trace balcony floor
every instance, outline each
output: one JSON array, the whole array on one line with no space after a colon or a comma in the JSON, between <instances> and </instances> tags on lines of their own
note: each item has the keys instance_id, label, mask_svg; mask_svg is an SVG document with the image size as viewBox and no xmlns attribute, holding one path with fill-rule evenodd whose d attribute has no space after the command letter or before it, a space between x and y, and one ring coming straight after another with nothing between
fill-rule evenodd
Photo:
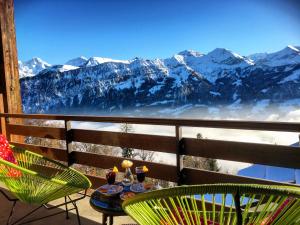
<instances>
[{"instance_id":1,"label":"balcony floor","mask_svg":"<svg viewBox=\"0 0 300 225\"><path fill-rule=\"evenodd\" d=\"M82 225L100 225L102 221L102 214L92 209L89 203L89 197L85 198L77 203L79 210ZM67 220L65 218L65 213L64 213L51 217L38 221L27 224L32 225L43 225L47 224L52 225L52 224L63 225L78 225L77 220L75 212L71 211L69 214L71 219ZM11 208L11 203L5 199L1 193L0 195L0 224L6 224L7 219ZM35 206L29 205L24 203L18 202L16 207L14 216L12 220L13 221L35 208ZM114 217L114 225L131 224L136 224L132 219L127 216L121 217ZM34 216L44 216L50 213L62 211L64 207L58 208L60 209L47 210L43 208L36 212L36 214L33 214L31 218L34 218ZM51 204L55 204L63 201L57 200L59 201L51 202ZM8 193L3 187L0 187L3 190Z\"/></svg>"}]
</instances>

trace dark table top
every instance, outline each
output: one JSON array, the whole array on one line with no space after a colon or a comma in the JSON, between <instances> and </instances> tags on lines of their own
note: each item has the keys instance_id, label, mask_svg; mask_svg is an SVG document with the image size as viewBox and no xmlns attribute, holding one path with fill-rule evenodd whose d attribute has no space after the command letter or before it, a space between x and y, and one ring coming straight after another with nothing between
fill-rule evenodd
<instances>
[{"instance_id":1,"label":"dark table top","mask_svg":"<svg viewBox=\"0 0 300 225\"><path fill-rule=\"evenodd\" d=\"M129 192L130 190L130 186L125 186L124 187L121 182L116 184L123 186L123 189L123 191L119 194L111 196L106 195L101 193L98 189L93 192L90 199L90 204L92 207L94 209L109 216L121 216L126 215L126 214L122 208L123 199L120 199L120 195L124 192Z\"/></svg>"}]
</instances>

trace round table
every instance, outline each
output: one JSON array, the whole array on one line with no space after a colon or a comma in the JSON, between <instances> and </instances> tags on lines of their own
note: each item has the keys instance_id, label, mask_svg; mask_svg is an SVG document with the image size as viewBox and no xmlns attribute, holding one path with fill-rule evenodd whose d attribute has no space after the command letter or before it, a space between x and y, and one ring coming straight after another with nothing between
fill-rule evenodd
<instances>
[{"instance_id":1,"label":"round table","mask_svg":"<svg viewBox=\"0 0 300 225\"><path fill-rule=\"evenodd\" d=\"M103 225L107 225L108 219L109 217L109 225L113 225L113 217L116 216L123 216L128 215L123 211L122 206L122 202L124 201L120 199L120 194L113 196L109 196L105 195L98 191L98 189L92 193L90 200L90 204L92 208L99 212L103 213L102 222ZM125 187L123 187L123 192L125 192L129 191L129 186Z\"/></svg>"}]
</instances>

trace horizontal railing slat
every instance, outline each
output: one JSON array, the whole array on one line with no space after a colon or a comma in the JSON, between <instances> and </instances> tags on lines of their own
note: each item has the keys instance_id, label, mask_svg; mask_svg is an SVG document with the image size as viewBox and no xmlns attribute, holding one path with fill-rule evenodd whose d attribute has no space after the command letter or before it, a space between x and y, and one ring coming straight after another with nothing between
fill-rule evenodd
<instances>
[{"instance_id":1,"label":"horizontal railing slat","mask_svg":"<svg viewBox=\"0 0 300 225\"><path fill-rule=\"evenodd\" d=\"M182 141L186 155L196 156L209 158L220 159L251 163L262 164L266 165L283 167L292 168L300 168L300 148L296 147L277 145L251 143L237 142L217 140L203 139L188 138L184 138Z\"/></svg>"},{"instance_id":2,"label":"horizontal railing slat","mask_svg":"<svg viewBox=\"0 0 300 225\"><path fill-rule=\"evenodd\" d=\"M122 147L134 148L139 149L157 151L169 153L176 153L176 144L175 137L140 134L115 132L88 130L77 129L73 129L72 132L73 141L78 142L90 143Z\"/></svg>"},{"instance_id":3,"label":"horizontal railing slat","mask_svg":"<svg viewBox=\"0 0 300 225\"><path fill-rule=\"evenodd\" d=\"M95 176L86 174L83 174L88 177L92 184L91 188L95 189L98 188L103 185L107 183L106 179L102 177Z\"/></svg>"},{"instance_id":4,"label":"horizontal railing slat","mask_svg":"<svg viewBox=\"0 0 300 225\"><path fill-rule=\"evenodd\" d=\"M11 144L17 147L23 148L28 150L42 155L48 158L56 160L68 162L68 158L67 153L65 149L53 148L49 147L45 147L37 145L27 144L23 143L11 142Z\"/></svg>"},{"instance_id":5,"label":"horizontal railing slat","mask_svg":"<svg viewBox=\"0 0 300 225\"><path fill-rule=\"evenodd\" d=\"M182 119L158 118L136 117L113 117L103 116L63 115L37 114L10 114L0 113L0 117L13 118L36 119L58 120L77 121L99 122L122 123L141 124L158 125L175 126L198 127L233 129L257 130L272 131L279 131L296 132L300 132L300 123L290 122L250 121L224 120L213 120L191 119Z\"/></svg>"},{"instance_id":6,"label":"horizontal railing slat","mask_svg":"<svg viewBox=\"0 0 300 225\"><path fill-rule=\"evenodd\" d=\"M191 168L184 168L182 172L185 178L184 183L189 185L196 184L206 184L227 183L235 183L256 184L277 185L284 185L295 186L299 187L299 186L292 184L286 183L282 183L274 181L261 179L247 177L228 174L217 172Z\"/></svg>"},{"instance_id":7,"label":"horizontal railing slat","mask_svg":"<svg viewBox=\"0 0 300 225\"><path fill-rule=\"evenodd\" d=\"M117 166L121 170L120 166L122 162L125 158L105 155L101 155L93 153L73 151L71 154L71 157L75 163L90 166L107 169L108 168L112 168L113 166ZM175 182L177 181L177 179L176 166L164 164L145 161L140 160L130 159L134 164L134 167L139 166L146 166L150 169L147 175L149 177ZM133 172L134 174L134 168L132 168Z\"/></svg>"},{"instance_id":8,"label":"horizontal railing slat","mask_svg":"<svg viewBox=\"0 0 300 225\"><path fill-rule=\"evenodd\" d=\"M61 128L47 127L43 127L28 125L24 125L8 124L7 127L9 133L11 134L27 136L32 136L36 137L54 139L65 140L65 129Z\"/></svg>"}]
</instances>

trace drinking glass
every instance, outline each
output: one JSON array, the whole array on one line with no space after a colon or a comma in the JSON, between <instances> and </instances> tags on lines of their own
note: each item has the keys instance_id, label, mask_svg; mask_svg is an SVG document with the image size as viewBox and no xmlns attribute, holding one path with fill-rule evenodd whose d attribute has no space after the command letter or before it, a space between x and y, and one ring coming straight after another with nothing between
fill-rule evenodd
<instances>
[{"instance_id":1,"label":"drinking glass","mask_svg":"<svg viewBox=\"0 0 300 225\"><path fill-rule=\"evenodd\" d=\"M145 178L145 170L144 172L143 167L136 167L136 174L138 182L140 183L144 182Z\"/></svg>"},{"instance_id":2,"label":"drinking glass","mask_svg":"<svg viewBox=\"0 0 300 225\"><path fill-rule=\"evenodd\" d=\"M107 183L110 185L114 184L115 182L116 176L116 172L113 171L113 168L109 168L111 169L107 169L106 174Z\"/></svg>"}]
</instances>

